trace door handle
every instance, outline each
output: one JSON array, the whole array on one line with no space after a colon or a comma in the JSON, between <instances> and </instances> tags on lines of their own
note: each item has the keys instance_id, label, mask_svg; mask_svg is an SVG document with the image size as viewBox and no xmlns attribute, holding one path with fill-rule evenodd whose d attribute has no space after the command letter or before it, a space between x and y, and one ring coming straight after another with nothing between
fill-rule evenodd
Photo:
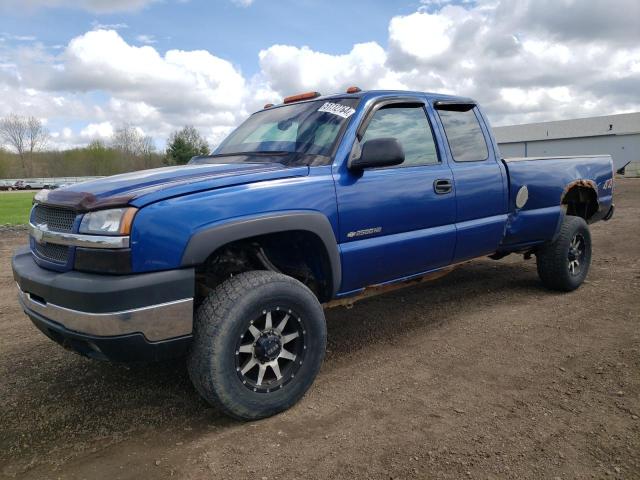
<instances>
[{"instance_id":1,"label":"door handle","mask_svg":"<svg viewBox=\"0 0 640 480\"><path fill-rule=\"evenodd\" d=\"M451 193L452 189L452 184L451 180L447 179L436 179L433 184L433 186L435 193L440 194L446 194Z\"/></svg>"}]
</instances>

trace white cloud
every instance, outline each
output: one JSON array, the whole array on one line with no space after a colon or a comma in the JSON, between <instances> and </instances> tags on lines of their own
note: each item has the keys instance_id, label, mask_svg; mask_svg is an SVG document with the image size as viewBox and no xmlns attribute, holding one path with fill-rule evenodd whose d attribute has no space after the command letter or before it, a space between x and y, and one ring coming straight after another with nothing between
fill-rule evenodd
<instances>
[{"instance_id":1,"label":"white cloud","mask_svg":"<svg viewBox=\"0 0 640 480\"><path fill-rule=\"evenodd\" d=\"M387 68L396 74L395 78L413 89L461 94L474 97L484 104L494 122L498 124L574 117L640 109L640 76L633 70L640 60L640 31L617 13L603 13L603 2L595 0L578 4L574 1L521 0L517 2L497 1L480 1L474 6L451 5L447 2L430 2L429 7L413 14L394 18L390 23ZM640 3L633 0L622 0L617 7L635 19L640 15ZM626 33L606 35L607 29L615 31L619 27ZM545 4L545 12L540 7L541 3Z\"/></svg>"},{"instance_id":2,"label":"white cloud","mask_svg":"<svg viewBox=\"0 0 640 480\"><path fill-rule=\"evenodd\" d=\"M399 16L392 18L389 27L389 39L390 47L412 57L416 61L425 61L442 54L449 49L452 39L449 31L453 23L453 19L447 16L435 15L421 12L417 12L406 16Z\"/></svg>"},{"instance_id":3,"label":"white cloud","mask_svg":"<svg viewBox=\"0 0 640 480\"><path fill-rule=\"evenodd\" d=\"M98 123L91 123L84 128L80 132L80 136L87 139L91 140L98 139L109 139L113 135L114 129L112 125L109 121Z\"/></svg>"},{"instance_id":4,"label":"white cloud","mask_svg":"<svg viewBox=\"0 0 640 480\"><path fill-rule=\"evenodd\" d=\"M151 46L138 47L127 44L116 31L97 30L89 32L73 39L62 54L54 59L55 67L44 72L40 69L32 71L28 79L46 90L87 92L98 90L105 92L120 100L147 104L165 116L179 113L200 112L215 113L226 112L230 114L229 121L237 121L236 116L241 114L240 109L246 93L244 78L232 64L203 50L193 51L169 50L163 56Z\"/></svg>"},{"instance_id":5,"label":"white cloud","mask_svg":"<svg viewBox=\"0 0 640 480\"><path fill-rule=\"evenodd\" d=\"M136 40L141 43L150 45L153 44L158 43L153 35L142 34L136 36Z\"/></svg>"},{"instance_id":6,"label":"white cloud","mask_svg":"<svg viewBox=\"0 0 640 480\"><path fill-rule=\"evenodd\" d=\"M364 89L385 88L455 93L475 98L484 105L494 125L640 110L640 34L635 23L622 17L640 18L638 0L621 0L616 12L605 12L602 0L590 0L588 5L570 0L485 0L461 5L442 0L431 0L416 12L389 20L387 48L376 42L357 43L338 55L293 45L268 45L257 54L259 72L249 79L231 63L206 50L171 50L164 52L149 44L154 37L139 35L134 46L113 29L96 29L74 38L59 52L36 45L15 47L0 46L0 116L10 112L26 113L54 120L61 145L86 142L94 136L103 137L123 122L137 125L160 141L185 124L194 124L215 145L250 112L293 93L315 90L325 93L339 92L354 84ZM85 124L65 137L64 124Z\"/></svg>"},{"instance_id":7,"label":"white cloud","mask_svg":"<svg viewBox=\"0 0 640 480\"><path fill-rule=\"evenodd\" d=\"M88 32L71 40L63 52L56 56L47 56L39 52L32 52L28 57L37 58L38 62L29 61L20 71L23 87L37 90L39 98L44 98L43 92L56 92L55 96L48 98L46 110L51 110L54 98L63 98L71 92L77 97L87 99L92 92L99 91L108 96L107 102L76 114L95 126L86 128L77 136L78 140L89 139L96 131L96 125L106 126L107 121L113 128L125 122L140 126L160 141L167 137L171 131L188 123L207 131L210 140L219 142L220 131L227 132L247 115L245 104L248 90L244 77L232 64L205 51L191 51L171 50L162 55L151 46L134 46L126 43L116 31L97 30ZM20 102L21 111L26 108L25 102Z\"/></svg>"},{"instance_id":8,"label":"white cloud","mask_svg":"<svg viewBox=\"0 0 640 480\"><path fill-rule=\"evenodd\" d=\"M370 83L372 79L381 79L388 73L385 64L387 56L383 48L375 42L355 44L349 54L339 55L332 55L314 51L307 47L296 47L284 45L275 45L259 53L260 64L263 80L273 89L281 93L288 94L292 92L310 90L317 90L323 92L339 91L353 84Z\"/></svg>"},{"instance_id":9,"label":"white cloud","mask_svg":"<svg viewBox=\"0 0 640 480\"><path fill-rule=\"evenodd\" d=\"M0 3L0 10L11 10L18 9L31 11L43 8L53 8L62 7L79 9L95 13L108 13L119 12L136 11L159 0L2 0Z\"/></svg>"},{"instance_id":10,"label":"white cloud","mask_svg":"<svg viewBox=\"0 0 640 480\"><path fill-rule=\"evenodd\" d=\"M254 2L254 0L232 0L233 3L241 7L245 7L245 8L253 4Z\"/></svg>"},{"instance_id":11,"label":"white cloud","mask_svg":"<svg viewBox=\"0 0 640 480\"><path fill-rule=\"evenodd\" d=\"M95 20L91 22L92 29L97 30L116 30L125 29L129 28L128 24L120 22L118 23L109 23L105 24Z\"/></svg>"},{"instance_id":12,"label":"white cloud","mask_svg":"<svg viewBox=\"0 0 640 480\"><path fill-rule=\"evenodd\" d=\"M7 35L6 38L17 41L24 42L29 42L36 41L37 37L30 35Z\"/></svg>"}]
</instances>

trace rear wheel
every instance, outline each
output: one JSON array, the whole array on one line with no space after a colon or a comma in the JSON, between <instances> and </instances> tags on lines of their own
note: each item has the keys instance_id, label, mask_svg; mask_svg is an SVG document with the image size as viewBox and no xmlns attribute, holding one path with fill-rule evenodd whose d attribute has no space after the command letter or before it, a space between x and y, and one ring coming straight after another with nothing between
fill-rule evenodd
<instances>
[{"instance_id":1,"label":"rear wheel","mask_svg":"<svg viewBox=\"0 0 640 480\"><path fill-rule=\"evenodd\" d=\"M314 380L324 356L326 341L326 329L323 309L314 295L305 285L286 275L267 271L253 271L237 275L224 282L206 297L196 313L194 324L194 341L188 359L189 374L195 387L208 402L234 417L242 419L257 419L273 415L292 406L303 396Z\"/></svg>"},{"instance_id":2,"label":"rear wheel","mask_svg":"<svg viewBox=\"0 0 640 480\"><path fill-rule=\"evenodd\" d=\"M591 237L587 223L580 217L566 215L564 219L558 236L553 242L540 249L536 254L538 274L544 285L551 289L563 291L572 291L579 287L587 276L591 260Z\"/></svg>"}]
</instances>

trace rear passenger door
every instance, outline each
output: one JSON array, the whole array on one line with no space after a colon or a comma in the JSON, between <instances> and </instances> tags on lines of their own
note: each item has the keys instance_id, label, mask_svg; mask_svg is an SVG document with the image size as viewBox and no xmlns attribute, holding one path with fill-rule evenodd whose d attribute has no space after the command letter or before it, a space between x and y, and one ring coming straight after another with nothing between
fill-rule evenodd
<instances>
[{"instance_id":1,"label":"rear passenger door","mask_svg":"<svg viewBox=\"0 0 640 480\"><path fill-rule=\"evenodd\" d=\"M506 181L504 169L494 150L491 142L487 142L488 131L476 106L472 104L449 102L436 102L435 107L443 129L446 146L453 161L451 165L456 191L456 219L457 239L453 262L457 262L493 253L503 237L507 217L506 212Z\"/></svg>"},{"instance_id":2,"label":"rear passenger door","mask_svg":"<svg viewBox=\"0 0 640 480\"><path fill-rule=\"evenodd\" d=\"M449 264L453 254L455 239L455 198L451 170L438 151L425 102L418 99L406 99L401 101L386 101L374 106L359 127L357 143L362 145L369 140L381 138L396 138L402 146L405 153L405 162L393 167L367 169L357 172L343 168L335 178L340 227L339 241L342 254L343 268L342 293L419 273Z\"/></svg>"}]
</instances>

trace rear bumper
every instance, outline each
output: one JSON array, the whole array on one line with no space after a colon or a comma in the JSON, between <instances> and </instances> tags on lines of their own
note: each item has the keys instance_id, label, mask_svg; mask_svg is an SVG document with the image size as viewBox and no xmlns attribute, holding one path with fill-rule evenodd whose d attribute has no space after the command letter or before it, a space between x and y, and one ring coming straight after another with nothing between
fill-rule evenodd
<instances>
[{"instance_id":1,"label":"rear bumper","mask_svg":"<svg viewBox=\"0 0 640 480\"><path fill-rule=\"evenodd\" d=\"M83 273L75 271L60 273L41 268L34 261L28 248L17 252L12 261L13 274L18 286L20 302L25 312L46 335L65 346L89 356L119 361L150 360L166 357L175 346L177 355L185 350L189 343L192 331L194 284L194 269L185 269L130 275L115 276Z\"/></svg>"}]
</instances>

